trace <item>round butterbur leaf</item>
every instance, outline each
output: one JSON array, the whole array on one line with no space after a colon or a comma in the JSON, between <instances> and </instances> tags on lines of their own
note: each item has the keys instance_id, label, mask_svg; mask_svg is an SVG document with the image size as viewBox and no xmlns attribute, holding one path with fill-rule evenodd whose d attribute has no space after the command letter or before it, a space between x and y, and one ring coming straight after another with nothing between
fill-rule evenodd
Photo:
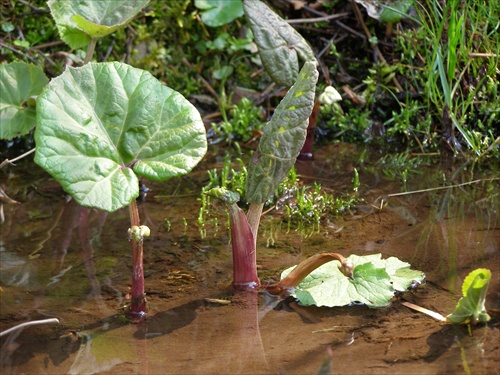
<instances>
[{"instance_id":1,"label":"round butterbur leaf","mask_svg":"<svg viewBox=\"0 0 500 375\"><path fill-rule=\"evenodd\" d=\"M111 212L127 205L139 195L137 175L158 181L188 173L204 156L207 146L205 129L199 112L179 93L162 84L149 73L122 63L91 63L79 68L69 68L60 76L52 80L37 99L37 128L35 132L36 148L35 162L57 179L65 190L82 206L96 208Z\"/></svg>"},{"instance_id":2,"label":"round butterbur leaf","mask_svg":"<svg viewBox=\"0 0 500 375\"><path fill-rule=\"evenodd\" d=\"M48 4L60 34L62 40L74 49L87 47L92 38L97 39L106 36L127 25L140 11L144 7L148 4L149 0L108 0L90 1L68 0L49 0Z\"/></svg>"},{"instance_id":3,"label":"round butterbur leaf","mask_svg":"<svg viewBox=\"0 0 500 375\"><path fill-rule=\"evenodd\" d=\"M354 265L352 278L345 275L339 270L340 263L336 261L325 263L306 276L291 295L297 298L301 304L306 305L326 306L330 307L343 306L355 303L361 303L373 308L379 308L388 306L395 292L405 292L413 283L422 283L425 276L421 271L410 269L410 264L393 257L383 260L381 254L372 254L364 256L357 256L353 254L346 259ZM282 272L281 279L285 278L295 267L292 267Z\"/></svg>"},{"instance_id":4,"label":"round butterbur leaf","mask_svg":"<svg viewBox=\"0 0 500 375\"><path fill-rule=\"evenodd\" d=\"M37 95L38 95L49 81L40 67L22 62L14 62L9 64L0 65L0 139L8 139L27 134L36 124L36 113L33 104Z\"/></svg>"},{"instance_id":5,"label":"round butterbur leaf","mask_svg":"<svg viewBox=\"0 0 500 375\"><path fill-rule=\"evenodd\" d=\"M202 10L202 21L207 25L211 27L218 27L231 22L237 18L243 16L243 9L242 0L195 0L194 4L198 9Z\"/></svg>"}]
</instances>

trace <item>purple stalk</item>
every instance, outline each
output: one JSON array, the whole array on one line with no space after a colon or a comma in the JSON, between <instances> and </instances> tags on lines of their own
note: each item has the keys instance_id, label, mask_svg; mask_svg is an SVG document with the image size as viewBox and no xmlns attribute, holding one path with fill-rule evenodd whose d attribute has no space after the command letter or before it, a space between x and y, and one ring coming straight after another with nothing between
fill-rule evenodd
<instances>
[{"instance_id":1,"label":"purple stalk","mask_svg":"<svg viewBox=\"0 0 500 375\"><path fill-rule=\"evenodd\" d=\"M227 204L230 217L230 224L233 260L233 287L240 291L259 288L260 284L257 274L256 259L256 246L255 235L244 212L235 204Z\"/></svg>"},{"instance_id":2,"label":"purple stalk","mask_svg":"<svg viewBox=\"0 0 500 375\"><path fill-rule=\"evenodd\" d=\"M332 261L340 261L339 269L344 275L352 279L353 277L353 265L351 261L345 259L341 254L335 253L319 253L321 254L316 254L306 259L298 265L284 278L277 283L266 287L266 291L271 294L278 295L285 293L298 286L302 280L317 268L326 263Z\"/></svg>"},{"instance_id":3,"label":"purple stalk","mask_svg":"<svg viewBox=\"0 0 500 375\"><path fill-rule=\"evenodd\" d=\"M312 112L309 118L309 123L307 129L306 139L302 148L297 158L299 160L313 160L313 146L314 140L317 121L319 114L320 109L320 105L319 101L316 101L313 108Z\"/></svg>"},{"instance_id":4,"label":"purple stalk","mask_svg":"<svg viewBox=\"0 0 500 375\"><path fill-rule=\"evenodd\" d=\"M144 282L143 255L143 241L136 241L132 236L131 240L132 244L132 255L133 265L132 282L131 299L130 314L134 320L141 320L146 314L146 304ZM131 227L140 226L140 222L138 209L136 201L134 200L130 203L129 208Z\"/></svg>"}]
</instances>

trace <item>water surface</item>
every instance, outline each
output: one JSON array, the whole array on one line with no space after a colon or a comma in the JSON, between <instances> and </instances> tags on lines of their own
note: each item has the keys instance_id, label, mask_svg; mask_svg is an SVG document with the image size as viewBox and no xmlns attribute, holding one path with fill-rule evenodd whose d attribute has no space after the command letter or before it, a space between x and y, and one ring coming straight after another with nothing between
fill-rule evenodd
<instances>
[{"instance_id":1,"label":"water surface","mask_svg":"<svg viewBox=\"0 0 500 375\"><path fill-rule=\"evenodd\" d=\"M191 175L164 183L147 184L152 189L140 207L141 222L150 227L153 235L145 240L145 280L149 314L144 324L128 324L124 317L131 277L131 246L127 239L128 209L110 214L84 209L69 201L57 184L31 163L2 171L1 182L10 197L21 202L16 205L4 205L5 222L1 226L0 260L1 268L0 331L27 321L57 317L61 324L25 328L0 338L2 374L34 373L69 374L109 373L168 374L313 374L329 366L331 374L361 373L492 374L500 372L499 321L500 297L500 242L498 182L489 180L499 173L455 160L445 164L437 160L404 181L399 174L384 173L384 166L373 162L359 163L360 150L336 145L318 150L314 162L302 162L297 168L305 184L315 180L338 195L351 188L354 164L360 171L362 203L342 217L323 221L320 229L301 232L289 229L278 212L271 210L262 220L258 245L258 265L262 283L276 281L283 270L318 252L333 251L346 255L382 253L384 257L395 256L427 274L426 284L395 298L390 308L381 309L353 306L339 308L303 307L291 299L279 301L260 294L233 295L229 287L232 279L231 253L224 211L217 205L210 214L220 220L205 223L206 236L202 236L197 222L200 189L207 181L206 170L221 166L210 160L199 166ZM447 316L460 298L462 279L475 268L490 268L492 275L486 306L492 319L488 325L472 328L443 324L400 304L405 300ZM391 194L454 184L459 187L397 196ZM463 184L478 179L475 184Z\"/></svg>"}]
</instances>

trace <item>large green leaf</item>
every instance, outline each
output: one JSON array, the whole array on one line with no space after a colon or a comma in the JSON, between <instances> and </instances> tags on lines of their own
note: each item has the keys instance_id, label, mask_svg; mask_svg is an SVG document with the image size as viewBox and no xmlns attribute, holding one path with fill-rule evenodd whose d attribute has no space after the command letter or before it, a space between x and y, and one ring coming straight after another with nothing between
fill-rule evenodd
<instances>
[{"instance_id":1,"label":"large green leaf","mask_svg":"<svg viewBox=\"0 0 500 375\"><path fill-rule=\"evenodd\" d=\"M40 67L22 62L12 62L14 63L0 65L0 139L10 139L27 133L36 125L35 96L39 95L44 87L48 84L48 79Z\"/></svg>"},{"instance_id":2,"label":"large green leaf","mask_svg":"<svg viewBox=\"0 0 500 375\"><path fill-rule=\"evenodd\" d=\"M255 43L257 44L262 61L266 70L275 83L289 87L296 81L299 70L299 57L303 62L312 61L316 61L314 54L310 46L300 34L284 20L275 13L266 5L258 0L245 0L243 6L247 18L249 22L254 35Z\"/></svg>"},{"instance_id":3,"label":"large green leaf","mask_svg":"<svg viewBox=\"0 0 500 375\"><path fill-rule=\"evenodd\" d=\"M199 9L203 10L201 18L206 25L213 27L218 27L231 22L237 18L243 16L243 9L242 0L195 0L195 6Z\"/></svg>"},{"instance_id":4,"label":"large green leaf","mask_svg":"<svg viewBox=\"0 0 500 375\"><path fill-rule=\"evenodd\" d=\"M57 179L68 193L81 205L111 211L127 205L138 195L138 181L135 174L159 181L187 173L200 161L206 151L206 133L200 114L181 94L163 85L149 73L122 63L92 63L79 68L69 68L60 76L52 80L39 97L37 103L37 125L35 136L37 146L35 161Z\"/></svg>"},{"instance_id":5,"label":"large green leaf","mask_svg":"<svg viewBox=\"0 0 500 375\"><path fill-rule=\"evenodd\" d=\"M263 203L269 199L294 164L305 140L309 117L313 108L315 96L315 89L318 76L315 62L306 62L298 77L296 84L292 86L276 109L271 119L263 130L263 135L255 152L248 166L248 174L246 192L246 198L248 202Z\"/></svg>"},{"instance_id":6,"label":"large green leaf","mask_svg":"<svg viewBox=\"0 0 500 375\"><path fill-rule=\"evenodd\" d=\"M90 1L68 0L49 0L48 4L59 31L62 40L74 49L86 47L92 38L100 38L110 34L129 23L131 19L137 15L142 8L148 4L149 0L108 0Z\"/></svg>"},{"instance_id":7,"label":"large green leaf","mask_svg":"<svg viewBox=\"0 0 500 375\"><path fill-rule=\"evenodd\" d=\"M453 313L446 317L449 321L456 324L467 323L485 323L490 320L490 316L487 313L485 307L485 300L487 291L491 277L491 271L487 269L476 269L469 274L465 279L462 286L463 297L459 301Z\"/></svg>"},{"instance_id":8,"label":"large green leaf","mask_svg":"<svg viewBox=\"0 0 500 375\"><path fill-rule=\"evenodd\" d=\"M354 303L362 303L372 307L384 307L390 304L390 300L394 295L394 291L404 291L414 282L422 282L425 276L422 272L409 269L410 265L395 258L381 259L381 253L365 256L352 255L346 259L354 264L353 279L344 275L338 268L339 262L335 261L324 264L315 270L302 281L292 294L304 305L329 306L343 306ZM292 267L282 272L281 279L285 278L295 267Z\"/></svg>"}]
</instances>

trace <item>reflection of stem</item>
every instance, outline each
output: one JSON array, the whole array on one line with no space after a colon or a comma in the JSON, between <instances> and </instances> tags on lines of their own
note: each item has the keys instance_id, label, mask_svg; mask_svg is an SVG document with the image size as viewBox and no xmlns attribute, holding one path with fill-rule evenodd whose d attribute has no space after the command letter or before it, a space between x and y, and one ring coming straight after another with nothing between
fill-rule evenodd
<instances>
[{"instance_id":1,"label":"reflection of stem","mask_svg":"<svg viewBox=\"0 0 500 375\"><path fill-rule=\"evenodd\" d=\"M258 293L254 290L249 290L244 293L239 293L234 297L234 301L241 307L234 310L234 320L238 323L238 327L234 335L228 335L228 337L233 337L237 340L231 342L232 350L231 367L230 369L232 373L247 373L255 363L259 364L260 368L265 369L269 368L267 361L259 327L258 310Z\"/></svg>"},{"instance_id":2,"label":"reflection of stem","mask_svg":"<svg viewBox=\"0 0 500 375\"><path fill-rule=\"evenodd\" d=\"M65 209L64 205L60 211L54 222L54 224L49 228L47 232L47 236L40 242L38 244L33 252L29 254L29 259L33 259L37 258L40 254L38 254L39 251L43 249L44 244L52 237L52 232L56 226L57 226L62 215Z\"/></svg>"},{"instance_id":3,"label":"reflection of stem","mask_svg":"<svg viewBox=\"0 0 500 375\"><path fill-rule=\"evenodd\" d=\"M284 278L277 283L266 287L266 291L272 294L279 295L295 287L308 275L317 268L328 262L336 260L340 262L339 270L347 277L353 278L353 266L352 262L347 260L341 255L337 253L320 253L322 254L317 254L305 260L298 265Z\"/></svg>"},{"instance_id":4,"label":"reflection of stem","mask_svg":"<svg viewBox=\"0 0 500 375\"><path fill-rule=\"evenodd\" d=\"M100 285L98 280L96 276L96 271L95 266L93 260L93 249L90 242L89 229L89 208L80 208L80 220L78 228L78 233L81 247L82 251L82 259L85 265L92 291L92 296L96 298L100 297L101 293Z\"/></svg>"},{"instance_id":5,"label":"reflection of stem","mask_svg":"<svg viewBox=\"0 0 500 375\"><path fill-rule=\"evenodd\" d=\"M130 312L132 316L140 319L146 315L146 305L144 285L143 254L143 240L136 241L132 236L131 240L132 244L132 257L133 265L131 299L131 303ZM131 227L140 227L140 221L137 203L134 199L130 204L129 208Z\"/></svg>"}]
</instances>

